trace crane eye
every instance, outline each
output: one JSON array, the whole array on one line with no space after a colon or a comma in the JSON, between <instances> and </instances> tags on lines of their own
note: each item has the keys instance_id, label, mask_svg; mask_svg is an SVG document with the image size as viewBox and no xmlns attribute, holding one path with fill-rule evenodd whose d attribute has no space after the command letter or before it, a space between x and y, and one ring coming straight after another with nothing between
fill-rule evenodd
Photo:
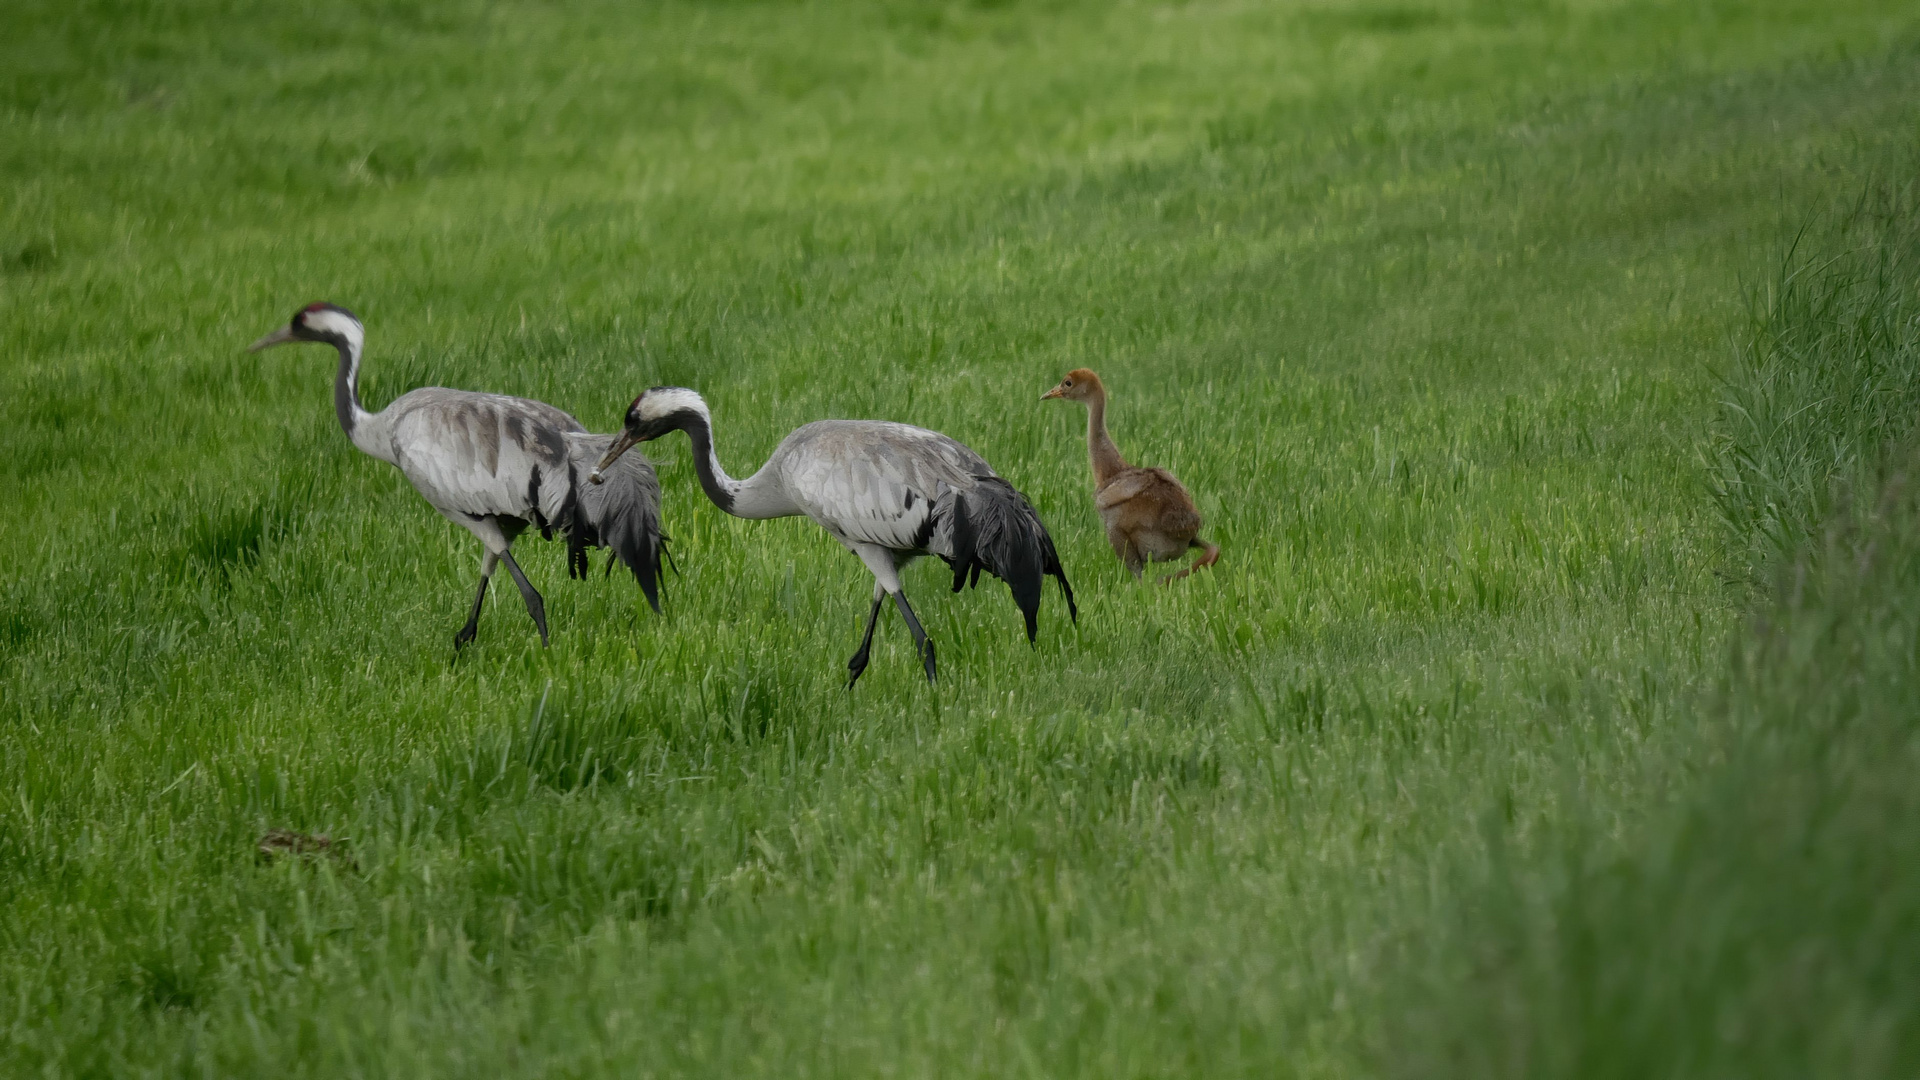
<instances>
[{"instance_id":1,"label":"crane eye","mask_svg":"<svg viewBox=\"0 0 1920 1080\"><path fill-rule=\"evenodd\" d=\"M1064 379L1062 385L1069 388L1072 387L1073 383L1071 379Z\"/></svg>"}]
</instances>

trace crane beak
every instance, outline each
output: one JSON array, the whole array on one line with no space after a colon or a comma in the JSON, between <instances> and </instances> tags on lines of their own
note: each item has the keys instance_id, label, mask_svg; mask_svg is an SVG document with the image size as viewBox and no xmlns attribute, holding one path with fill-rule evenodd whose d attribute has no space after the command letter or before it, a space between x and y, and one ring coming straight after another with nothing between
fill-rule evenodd
<instances>
[{"instance_id":1,"label":"crane beak","mask_svg":"<svg viewBox=\"0 0 1920 1080\"><path fill-rule=\"evenodd\" d=\"M1059 398L1063 396L1063 388L1057 385L1045 393L1041 396L1040 401Z\"/></svg>"},{"instance_id":2,"label":"crane beak","mask_svg":"<svg viewBox=\"0 0 1920 1080\"><path fill-rule=\"evenodd\" d=\"M296 341L290 326L284 325L258 340L248 347L247 351L251 353L260 351L270 347Z\"/></svg>"},{"instance_id":3,"label":"crane beak","mask_svg":"<svg viewBox=\"0 0 1920 1080\"><path fill-rule=\"evenodd\" d=\"M607 453L594 468L589 477L590 481L597 485L605 482L602 473L638 441L630 432L622 430Z\"/></svg>"}]
</instances>

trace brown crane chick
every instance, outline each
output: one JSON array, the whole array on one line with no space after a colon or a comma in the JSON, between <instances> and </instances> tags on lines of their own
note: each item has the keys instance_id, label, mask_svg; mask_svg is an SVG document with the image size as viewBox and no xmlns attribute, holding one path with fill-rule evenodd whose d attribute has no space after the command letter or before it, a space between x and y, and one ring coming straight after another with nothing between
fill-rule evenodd
<instances>
[{"instance_id":1,"label":"brown crane chick","mask_svg":"<svg viewBox=\"0 0 1920 1080\"><path fill-rule=\"evenodd\" d=\"M1093 371L1083 368L1069 372L1058 385L1043 395L1041 400L1060 398L1084 402L1088 410L1088 448L1095 486L1095 505L1102 518L1111 547L1137 580L1146 562L1177 559L1192 547L1203 551L1190 567L1160 579L1163 583L1186 576L1196 569L1217 563L1219 548L1197 537L1203 521L1192 498L1184 486L1169 472L1157 467L1129 466L1122 458L1107 431L1105 421L1107 395L1101 380Z\"/></svg>"}]
</instances>

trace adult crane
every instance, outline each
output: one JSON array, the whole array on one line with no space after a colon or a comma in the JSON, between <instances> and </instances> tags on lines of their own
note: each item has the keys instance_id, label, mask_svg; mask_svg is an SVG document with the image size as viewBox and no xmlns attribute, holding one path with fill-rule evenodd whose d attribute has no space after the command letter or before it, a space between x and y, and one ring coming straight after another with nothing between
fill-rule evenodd
<instances>
[{"instance_id":1,"label":"adult crane","mask_svg":"<svg viewBox=\"0 0 1920 1080\"><path fill-rule=\"evenodd\" d=\"M252 344L249 352L301 341L332 345L340 355L334 393L338 421L349 439L364 453L397 466L420 495L442 515L473 533L485 545L481 576L467 622L455 636L456 651L474 638L488 585L498 563L505 563L546 646L549 638L543 600L511 555L513 541L531 526L549 540L557 530L567 537L569 576L586 577L589 547L610 547L609 574L616 556L632 571L650 605L658 612L658 581L665 538L660 531L659 484L650 463L638 455L613 475L597 469L593 485L583 477L614 440L613 436L589 434L575 418L551 405L523 398L439 388L420 388L402 395L376 414L362 408L356 388L365 338L363 324L345 308L317 302L297 311L288 323Z\"/></svg>"},{"instance_id":2,"label":"adult crane","mask_svg":"<svg viewBox=\"0 0 1920 1080\"><path fill-rule=\"evenodd\" d=\"M862 560L875 579L871 609L860 646L848 663L850 689L865 669L882 603L890 595L912 634L930 682L936 677L935 649L903 592L899 571L913 559L930 553L942 557L953 571L952 591L977 583L982 569L1007 582L1023 615L1030 644L1034 640L1044 574L1055 576L1077 623L1077 607L1051 538L1031 505L975 452L944 434L899 423L837 420L811 422L791 432L756 473L741 481L728 476L715 455L709 409L699 394L685 388L655 387L640 394L627 409L623 430L591 476L597 483L631 446L683 429L691 439L694 469L707 496L724 512L747 520L806 515Z\"/></svg>"}]
</instances>

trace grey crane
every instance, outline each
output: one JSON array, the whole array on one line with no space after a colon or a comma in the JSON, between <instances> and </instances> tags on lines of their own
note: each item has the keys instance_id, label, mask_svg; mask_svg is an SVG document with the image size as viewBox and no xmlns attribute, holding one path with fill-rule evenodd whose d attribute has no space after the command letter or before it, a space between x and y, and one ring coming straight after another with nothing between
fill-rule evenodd
<instances>
[{"instance_id":1,"label":"grey crane","mask_svg":"<svg viewBox=\"0 0 1920 1080\"><path fill-rule=\"evenodd\" d=\"M523 398L439 388L418 388L397 398L379 413L368 413L361 405L356 385L365 339L363 324L349 311L328 303L313 303L296 312L289 323L256 341L248 351L305 341L332 345L340 355L334 397L339 424L362 452L396 466L425 500L448 519L472 532L484 545L481 577L466 624L454 635L456 651L474 638L490 578L503 561L520 591L545 647L549 638L543 599L513 558L510 545L530 526L550 540L557 529L567 537L569 576L586 577L589 547L610 547L609 574L615 557L632 571L649 603L657 613L660 564L666 539L660 531L659 484L651 465L639 455L614 474L594 469L594 484L583 476L614 441L614 436L589 434L575 418L548 404Z\"/></svg>"},{"instance_id":2,"label":"grey crane","mask_svg":"<svg viewBox=\"0 0 1920 1080\"><path fill-rule=\"evenodd\" d=\"M596 484L631 446L683 429L691 440L695 470L705 494L724 512L749 520L806 515L862 560L876 580L862 643L849 661L849 689L865 670L882 602L890 595L913 635L929 682L936 674L934 647L904 594L898 573L911 560L930 553L942 557L953 570L952 591L977 583L982 569L1007 582L1023 615L1029 642L1034 641L1044 574L1055 576L1077 624L1077 606L1050 536L1030 503L970 448L938 432L892 422L822 420L791 431L757 472L743 481L728 477L714 453L710 413L701 395L682 387L656 387L643 392L629 406L622 431L591 475Z\"/></svg>"}]
</instances>

